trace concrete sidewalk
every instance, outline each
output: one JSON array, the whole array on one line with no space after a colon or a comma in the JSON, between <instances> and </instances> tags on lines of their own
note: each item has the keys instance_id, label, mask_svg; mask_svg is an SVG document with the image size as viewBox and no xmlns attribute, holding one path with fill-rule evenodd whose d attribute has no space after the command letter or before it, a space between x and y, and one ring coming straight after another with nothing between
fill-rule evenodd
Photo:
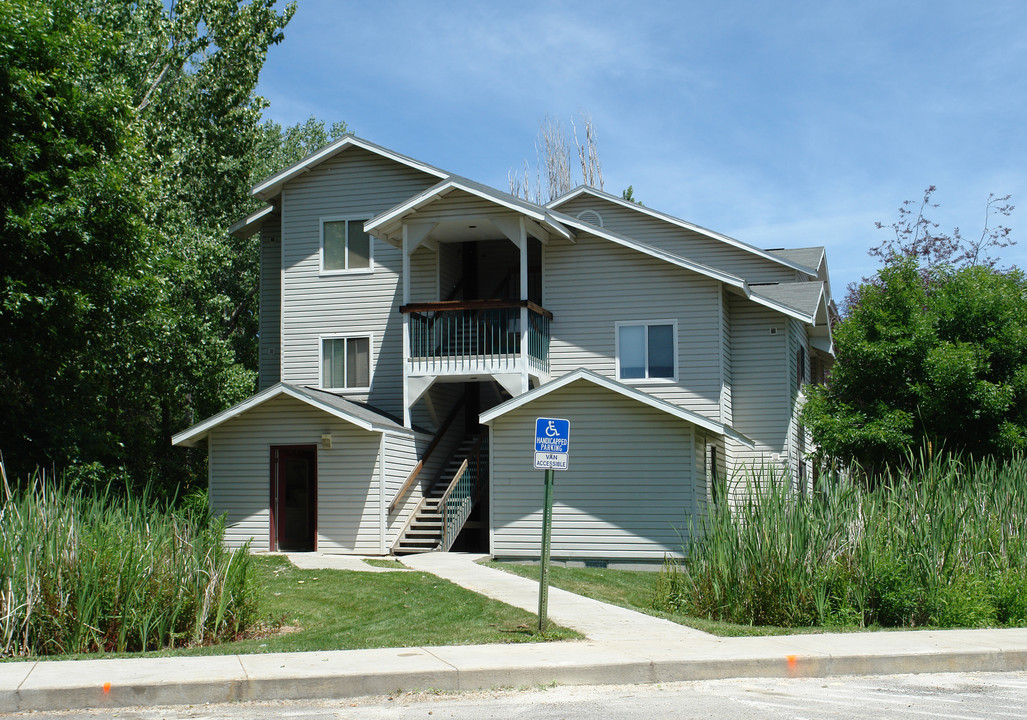
<instances>
[{"instance_id":1,"label":"concrete sidewalk","mask_svg":"<svg viewBox=\"0 0 1027 720\"><path fill-rule=\"evenodd\" d=\"M647 683L739 677L779 677L967 671L1011 671L1027 669L1027 629L888 632L736 638L720 638L553 589L550 599L550 617L589 635L588 641L510 645L463 646L203 657L0 663L0 712L279 699L342 698L428 688L451 691L553 684ZM408 561L410 565L448 578L489 595L535 610L537 583L471 563L471 557L425 556Z\"/></svg>"}]
</instances>

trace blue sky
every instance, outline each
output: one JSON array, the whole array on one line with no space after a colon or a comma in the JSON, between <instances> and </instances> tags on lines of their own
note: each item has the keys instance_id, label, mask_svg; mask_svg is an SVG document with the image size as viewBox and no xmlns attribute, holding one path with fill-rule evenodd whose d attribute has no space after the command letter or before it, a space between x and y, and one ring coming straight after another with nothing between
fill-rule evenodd
<instances>
[{"instance_id":1,"label":"blue sky","mask_svg":"<svg viewBox=\"0 0 1027 720\"><path fill-rule=\"evenodd\" d=\"M314 115L328 122L344 120L357 135L445 169L508 191L508 174L534 159L538 123L548 114L568 124L588 112L597 128L606 191L618 194L629 185L646 205L761 247L827 245L835 294L877 267L866 251L886 238L873 221L892 222L903 199L918 199L927 185L937 185L935 218L945 228L980 234L988 193L1013 194L1013 204L1027 200L1027 2L775 2L462 2L302 0L281 44L270 50L258 90L271 103L264 116L289 125ZM1002 253L1005 263L1027 267L1027 241ZM1027 204L1004 221L1018 238Z\"/></svg>"}]
</instances>

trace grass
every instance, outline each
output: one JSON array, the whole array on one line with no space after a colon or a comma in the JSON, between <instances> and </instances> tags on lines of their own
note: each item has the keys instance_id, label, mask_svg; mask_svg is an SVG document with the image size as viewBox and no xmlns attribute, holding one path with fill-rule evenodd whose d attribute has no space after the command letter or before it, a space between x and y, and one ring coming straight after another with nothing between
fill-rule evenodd
<instances>
[{"instance_id":1,"label":"grass","mask_svg":"<svg viewBox=\"0 0 1027 720\"><path fill-rule=\"evenodd\" d=\"M147 655L180 656L343 650L373 648L533 642L582 638L579 633L552 625L544 637L536 634L536 615L485 597L424 572L377 573L339 570L305 570L296 568L285 557L253 555L254 582L260 610L269 631L233 642L156 652ZM76 655L62 659L94 657L98 655ZM112 654L105 657L126 657Z\"/></svg>"},{"instance_id":2,"label":"grass","mask_svg":"<svg viewBox=\"0 0 1027 720\"><path fill-rule=\"evenodd\" d=\"M670 612L663 612L653 609L652 605L655 589L660 576L657 572L596 568L577 568L552 565L550 569L550 582L551 586L608 603L665 619L719 636L729 637L791 634L797 632L822 632L822 629L740 625ZM539 577L539 566L499 562L486 562L488 566L535 580Z\"/></svg>"}]
</instances>

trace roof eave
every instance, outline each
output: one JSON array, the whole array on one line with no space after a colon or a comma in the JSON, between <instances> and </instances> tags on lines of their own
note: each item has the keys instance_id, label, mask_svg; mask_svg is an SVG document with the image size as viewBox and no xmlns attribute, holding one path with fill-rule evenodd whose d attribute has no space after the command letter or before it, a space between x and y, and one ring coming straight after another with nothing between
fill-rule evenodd
<instances>
[{"instance_id":1,"label":"roof eave","mask_svg":"<svg viewBox=\"0 0 1027 720\"><path fill-rule=\"evenodd\" d=\"M353 135L349 134L342 137L294 164L278 172L252 188L251 194L266 201L278 195L283 185L291 179L312 169L322 162L350 147L358 147L416 169L441 178L447 177L448 173L429 165L400 154Z\"/></svg>"},{"instance_id":2,"label":"roof eave","mask_svg":"<svg viewBox=\"0 0 1027 720\"><path fill-rule=\"evenodd\" d=\"M583 368L579 368L546 384L498 405L479 415L479 423L489 424L497 418L505 414L578 380L584 380L637 401L715 433L727 436L751 447L755 442L728 426L708 419L698 414L667 402Z\"/></svg>"},{"instance_id":3,"label":"roof eave","mask_svg":"<svg viewBox=\"0 0 1027 720\"><path fill-rule=\"evenodd\" d=\"M312 406L370 432L406 434L396 428L385 427L350 414L321 402L317 399L293 387L283 383L278 383L203 421L172 436L172 446L195 447L208 436L209 432L218 426L235 418L273 398L283 394Z\"/></svg>"}]
</instances>

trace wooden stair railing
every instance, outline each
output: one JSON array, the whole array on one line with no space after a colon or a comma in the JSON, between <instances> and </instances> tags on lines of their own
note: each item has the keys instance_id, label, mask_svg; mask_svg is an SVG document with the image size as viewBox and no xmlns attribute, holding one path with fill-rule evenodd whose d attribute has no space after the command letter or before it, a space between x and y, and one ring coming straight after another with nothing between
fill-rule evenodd
<instances>
[{"instance_id":1,"label":"wooden stair railing","mask_svg":"<svg viewBox=\"0 0 1027 720\"><path fill-rule=\"evenodd\" d=\"M390 516L405 498L407 494L412 488L425 464L430 458L432 454L448 431L454 421L463 409L465 400L461 398L459 402L455 405L451 412L435 435L427 448L390 504L388 510Z\"/></svg>"}]
</instances>

